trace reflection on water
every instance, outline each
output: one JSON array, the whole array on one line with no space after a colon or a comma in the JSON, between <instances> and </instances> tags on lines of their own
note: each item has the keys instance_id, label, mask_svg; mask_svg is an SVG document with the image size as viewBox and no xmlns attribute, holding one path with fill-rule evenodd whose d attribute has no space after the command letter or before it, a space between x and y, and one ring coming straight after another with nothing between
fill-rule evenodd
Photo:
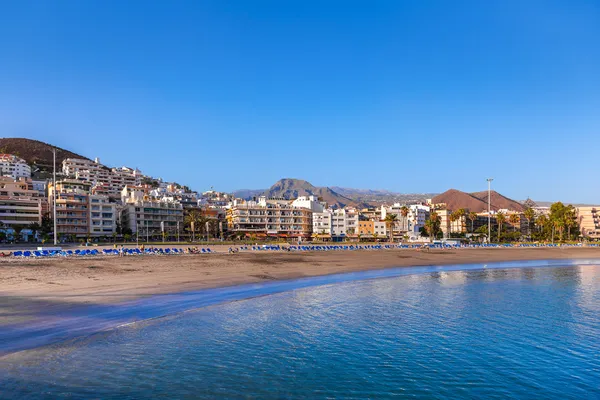
<instances>
[{"instance_id":1,"label":"reflection on water","mask_svg":"<svg viewBox=\"0 0 600 400\"><path fill-rule=\"evenodd\" d=\"M5 358L0 380L3 398L75 397L80 398L198 397L313 398L337 397L378 398L397 396L451 398L600 398L600 335L600 267L588 265L550 268L490 269L451 272L437 271L419 275L340 283L302 289L241 301L207 307L175 316L135 325L65 345L14 354Z\"/></svg>"}]
</instances>

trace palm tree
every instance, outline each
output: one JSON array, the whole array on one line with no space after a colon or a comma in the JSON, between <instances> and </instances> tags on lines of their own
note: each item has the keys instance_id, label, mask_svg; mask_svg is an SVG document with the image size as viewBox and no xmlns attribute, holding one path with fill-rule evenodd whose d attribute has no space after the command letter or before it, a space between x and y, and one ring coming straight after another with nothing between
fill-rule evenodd
<instances>
[{"instance_id":1,"label":"palm tree","mask_svg":"<svg viewBox=\"0 0 600 400\"><path fill-rule=\"evenodd\" d=\"M463 228L463 218L466 214L467 213L465 209L464 208L460 208L456 211L457 215L457 220L460 220L460 231L462 234Z\"/></svg>"},{"instance_id":2,"label":"palm tree","mask_svg":"<svg viewBox=\"0 0 600 400\"><path fill-rule=\"evenodd\" d=\"M387 214L384 220L389 229L390 235L390 242L393 242L393 233L394 225L397 219L397 216L398 215L389 213L390 214Z\"/></svg>"},{"instance_id":3,"label":"palm tree","mask_svg":"<svg viewBox=\"0 0 600 400\"><path fill-rule=\"evenodd\" d=\"M500 211L496 213L496 218L498 226L498 242L500 242L500 238L502 230L502 225L506 220L506 216Z\"/></svg>"},{"instance_id":4,"label":"palm tree","mask_svg":"<svg viewBox=\"0 0 600 400\"><path fill-rule=\"evenodd\" d=\"M31 230L33 236L35 237L37 233L37 232L41 230L41 226L40 224L36 222L33 222L28 225L28 229Z\"/></svg>"},{"instance_id":5,"label":"palm tree","mask_svg":"<svg viewBox=\"0 0 600 400\"><path fill-rule=\"evenodd\" d=\"M454 222L456 222L459 218L459 216L457 212L452 212L449 217L449 219L451 223L451 231L455 230L454 229Z\"/></svg>"},{"instance_id":6,"label":"palm tree","mask_svg":"<svg viewBox=\"0 0 600 400\"><path fill-rule=\"evenodd\" d=\"M14 230L14 240L18 242L21 238L21 233L24 228L24 226L22 225L12 225L12 229Z\"/></svg>"},{"instance_id":7,"label":"palm tree","mask_svg":"<svg viewBox=\"0 0 600 400\"><path fill-rule=\"evenodd\" d=\"M527 219L528 223L528 234L530 237L531 233L531 224L533 220L534 222L535 216L535 211L530 207L529 207L525 209L523 214L526 219Z\"/></svg>"},{"instance_id":8,"label":"palm tree","mask_svg":"<svg viewBox=\"0 0 600 400\"><path fill-rule=\"evenodd\" d=\"M513 232L516 232L516 226L520 221L520 216L516 213L509 215L509 221L513 227Z\"/></svg>"},{"instance_id":9,"label":"palm tree","mask_svg":"<svg viewBox=\"0 0 600 400\"><path fill-rule=\"evenodd\" d=\"M471 222L471 233L474 233L474 221L477 220L478 215L477 214L476 212L469 212L468 217Z\"/></svg>"},{"instance_id":10,"label":"palm tree","mask_svg":"<svg viewBox=\"0 0 600 400\"><path fill-rule=\"evenodd\" d=\"M400 214L402 215L405 228L404 231L408 231L408 224L407 217L409 213L409 208L405 205L400 208Z\"/></svg>"},{"instance_id":11,"label":"palm tree","mask_svg":"<svg viewBox=\"0 0 600 400\"><path fill-rule=\"evenodd\" d=\"M202 219L203 215L202 215L201 211L199 211L194 209L189 211L187 215L184 218L184 225L189 226L189 230L193 231L192 232L192 241L196 240L195 239L195 234L196 228L199 224L202 229Z\"/></svg>"},{"instance_id":12,"label":"palm tree","mask_svg":"<svg viewBox=\"0 0 600 400\"><path fill-rule=\"evenodd\" d=\"M433 241L438 231L440 222L440 218L438 214L434 211L430 213L430 215L429 219L425 222L425 228L427 231L430 237L430 242L434 242Z\"/></svg>"},{"instance_id":13,"label":"palm tree","mask_svg":"<svg viewBox=\"0 0 600 400\"><path fill-rule=\"evenodd\" d=\"M548 218L544 215L543 214L539 216L536 218L535 223L541 232L545 226L548 222Z\"/></svg>"}]
</instances>

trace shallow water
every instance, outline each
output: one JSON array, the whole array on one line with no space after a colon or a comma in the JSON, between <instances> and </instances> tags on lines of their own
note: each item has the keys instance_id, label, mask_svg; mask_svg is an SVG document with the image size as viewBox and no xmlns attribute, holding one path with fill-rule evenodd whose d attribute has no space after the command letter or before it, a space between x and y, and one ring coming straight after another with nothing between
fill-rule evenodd
<instances>
[{"instance_id":1,"label":"shallow water","mask_svg":"<svg viewBox=\"0 0 600 400\"><path fill-rule=\"evenodd\" d=\"M586 265L545 268L489 269L447 272L433 271L425 274L338 283L299 289L241 301L230 302L126 327L66 344L18 353L4 358L0 373L1 398L134 398L147 397L190 398L240 397L263 398L385 398L394 396L444 398L600 398L600 266Z\"/></svg>"}]
</instances>

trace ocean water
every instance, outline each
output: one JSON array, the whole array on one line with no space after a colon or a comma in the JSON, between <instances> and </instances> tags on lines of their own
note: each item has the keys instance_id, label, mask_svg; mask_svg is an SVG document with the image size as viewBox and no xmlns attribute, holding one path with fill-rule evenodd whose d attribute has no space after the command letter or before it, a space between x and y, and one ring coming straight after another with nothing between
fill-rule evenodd
<instances>
[{"instance_id":1,"label":"ocean water","mask_svg":"<svg viewBox=\"0 0 600 400\"><path fill-rule=\"evenodd\" d=\"M401 397L451 399L475 398L600 399L600 265L558 267L493 269L442 272L337 283L299 289L201 308L52 346L16 353L0 359L0 399L50 398L100 398L104 399L143 398L384 398Z\"/></svg>"}]
</instances>

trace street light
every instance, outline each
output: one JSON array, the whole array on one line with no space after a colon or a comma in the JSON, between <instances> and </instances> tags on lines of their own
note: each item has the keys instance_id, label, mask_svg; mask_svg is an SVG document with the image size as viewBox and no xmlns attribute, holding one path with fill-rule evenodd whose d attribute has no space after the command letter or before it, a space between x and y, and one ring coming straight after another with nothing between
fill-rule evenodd
<instances>
[{"instance_id":1,"label":"street light","mask_svg":"<svg viewBox=\"0 0 600 400\"><path fill-rule=\"evenodd\" d=\"M488 185L488 243L490 242L491 236L491 183L493 180L493 178L489 178L487 179Z\"/></svg>"}]
</instances>

